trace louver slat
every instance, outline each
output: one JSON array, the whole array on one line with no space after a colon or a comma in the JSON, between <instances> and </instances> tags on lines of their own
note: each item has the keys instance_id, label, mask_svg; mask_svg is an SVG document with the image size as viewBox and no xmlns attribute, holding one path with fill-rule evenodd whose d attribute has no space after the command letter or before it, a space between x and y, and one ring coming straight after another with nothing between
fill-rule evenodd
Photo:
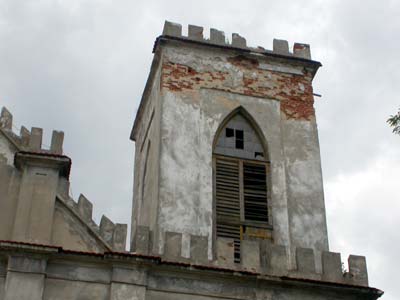
<instances>
[{"instance_id":1,"label":"louver slat","mask_svg":"<svg viewBox=\"0 0 400 300\"><path fill-rule=\"evenodd\" d=\"M218 219L222 218L227 217L231 218L236 221L240 221L240 195L239 190L240 186L239 181L239 165L237 161L232 161L221 159L217 159L216 162L216 211Z\"/></svg>"},{"instance_id":2,"label":"louver slat","mask_svg":"<svg viewBox=\"0 0 400 300\"><path fill-rule=\"evenodd\" d=\"M243 185L244 191L244 198L245 220L256 221L268 222L267 188L266 175L266 170L265 165L247 163L243 162L243 175L244 181Z\"/></svg>"},{"instance_id":3,"label":"louver slat","mask_svg":"<svg viewBox=\"0 0 400 300\"><path fill-rule=\"evenodd\" d=\"M240 199L239 166L239 161L234 161L226 160L218 158L216 161L216 172L215 176L216 182L216 204L217 226L216 231L218 237L234 238L234 262L240 262Z\"/></svg>"},{"instance_id":4,"label":"louver slat","mask_svg":"<svg viewBox=\"0 0 400 300\"><path fill-rule=\"evenodd\" d=\"M234 240L234 262L239 263L240 263L240 226L238 225L225 224L221 223L217 223L217 236L221 237L230 238Z\"/></svg>"}]
</instances>

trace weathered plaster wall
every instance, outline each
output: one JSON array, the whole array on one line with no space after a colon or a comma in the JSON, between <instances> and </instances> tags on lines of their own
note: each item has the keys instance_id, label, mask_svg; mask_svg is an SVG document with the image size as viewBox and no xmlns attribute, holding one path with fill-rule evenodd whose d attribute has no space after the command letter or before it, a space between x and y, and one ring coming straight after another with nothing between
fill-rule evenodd
<instances>
[{"instance_id":1,"label":"weathered plaster wall","mask_svg":"<svg viewBox=\"0 0 400 300\"><path fill-rule=\"evenodd\" d=\"M90 299L109 300L110 298L109 285L100 283L83 282L48 278L45 283L45 287L44 291L43 300L79 299Z\"/></svg>"},{"instance_id":2,"label":"weathered plaster wall","mask_svg":"<svg viewBox=\"0 0 400 300\"><path fill-rule=\"evenodd\" d=\"M160 68L156 73L151 86L151 91L146 103L140 124L137 133L135 147L134 193L132 210L132 236L131 240L134 241L134 236L138 225L149 226L152 230L156 230L156 224L158 200L158 187L160 136L160 116L161 112L160 95ZM132 244L131 248L134 250L135 246Z\"/></svg>"},{"instance_id":3,"label":"weathered plaster wall","mask_svg":"<svg viewBox=\"0 0 400 300\"><path fill-rule=\"evenodd\" d=\"M4 295L5 281L5 277L0 276L0 300L3 300L4 299Z\"/></svg>"},{"instance_id":4,"label":"weathered plaster wall","mask_svg":"<svg viewBox=\"0 0 400 300\"><path fill-rule=\"evenodd\" d=\"M52 168L36 166L27 166L23 169L20 189L14 223L12 239L20 241L27 241L50 244L51 240L51 234L52 226L48 225L53 223L54 208L59 176L58 170Z\"/></svg>"},{"instance_id":5,"label":"weathered plaster wall","mask_svg":"<svg viewBox=\"0 0 400 300\"><path fill-rule=\"evenodd\" d=\"M21 177L20 172L13 167L9 165L3 164L0 163L0 240L10 240L12 237L12 233L15 217L19 191Z\"/></svg>"},{"instance_id":6,"label":"weathered plaster wall","mask_svg":"<svg viewBox=\"0 0 400 300\"><path fill-rule=\"evenodd\" d=\"M102 252L106 250L93 236L88 230L88 228L79 220L70 213L67 210L60 202L56 202L53 222L52 239L52 244L63 247L65 249L80 251L97 252Z\"/></svg>"},{"instance_id":7,"label":"weathered plaster wall","mask_svg":"<svg viewBox=\"0 0 400 300\"><path fill-rule=\"evenodd\" d=\"M271 164L273 231L274 242L283 245L309 247L319 250L328 250L318 141L314 113L310 70L303 66L289 63L278 59L244 56L237 53L186 45L182 47L169 44L163 48L162 75L162 104L160 174L160 199L158 227L163 230L158 233L158 240L163 240L163 231L181 232L185 235L192 234L208 236L211 242L213 224L212 213L212 145L216 131L226 116L240 105L253 117L260 127L268 145ZM160 245L159 252L164 251Z\"/></svg>"},{"instance_id":8,"label":"weathered plaster wall","mask_svg":"<svg viewBox=\"0 0 400 300\"><path fill-rule=\"evenodd\" d=\"M8 164L8 165L12 165L13 163L14 155L17 149L14 147L2 133L0 133L0 163L2 162Z\"/></svg>"},{"instance_id":9,"label":"weathered plaster wall","mask_svg":"<svg viewBox=\"0 0 400 300\"><path fill-rule=\"evenodd\" d=\"M48 249L49 253L24 253L20 248L19 255L1 253L0 262L8 258L7 271L5 264L0 264L0 300L4 273L6 282L5 299L38 300L80 300L85 299L128 300L194 299L198 300L217 299L258 300L272 299L277 300L296 300L301 299L322 300L345 299L376 299L379 293L370 288L352 285L338 285L315 281L293 280L274 276L266 277L259 277L249 274L212 270L196 269L170 264L152 264L149 260L144 262L142 258L113 256L108 258L94 256L88 253L79 253L57 254L54 250ZM33 246L29 251L40 250Z\"/></svg>"},{"instance_id":10,"label":"weathered plaster wall","mask_svg":"<svg viewBox=\"0 0 400 300\"><path fill-rule=\"evenodd\" d=\"M319 251L324 250L328 250L328 240L324 199L319 144L318 140L317 127L315 119L310 121L298 120L288 120L284 119L282 123L287 179L289 206L290 234L293 247L298 246L313 248Z\"/></svg>"},{"instance_id":11,"label":"weathered plaster wall","mask_svg":"<svg viewBox=\"0 0 400 300\"><path fill-rule=\"evenodd\" d=\"M319 290L293 288L282 288L276 285L270 283L260 282L256 285L253 281L244 279L236 281L231 281L220 278L219 282L212 281L208 278L204 277L192 278L184 278L171 274L168 277L166 273L162 276L153 276L149 278L149 285L145 300L180 300L193 299L198 300L221 299L261 300L324 300L349 299L356 299L354 295L350 295L342 294L327 290L323 291Z\"/></svg>"},{"instance_id":12,"label":"weathered plaster wall","mask_svg":"<svg viewBox=\"0 0 400 300\"><path fill-rule=\"evenodd\" d=\"M219 126L231 111L241 106L251 115L259 125L269 146L270 160L275 163L271 169L272 189L272 207L274 230L274 237L277 242L285 245L289 245L287 210L285 195L285 178L278 175L282 174L283 160L281 148L279 109L279 101L266 101L259 98L213 90L202 89L198 95L194 94L187 96L165 91L162 126L163 132L160 176L160 209L159 226L165 230L212 237L213 219L212 184L212 147L214 138ZM176 126L177 123L184 126ZM175 218L170 218L171 214Z\"/></svg>"},{"instance_id":13,"label":"weathered plaster wall","mask_svg":"<svg viewBox=\"0 0 400 300\"><path fill-rule=\"evenodd\" d=\"M6 275L6 263L2 260L0 260L0 300L3 300L4 298L5 283Z\"/></svg>"}]
</instances>

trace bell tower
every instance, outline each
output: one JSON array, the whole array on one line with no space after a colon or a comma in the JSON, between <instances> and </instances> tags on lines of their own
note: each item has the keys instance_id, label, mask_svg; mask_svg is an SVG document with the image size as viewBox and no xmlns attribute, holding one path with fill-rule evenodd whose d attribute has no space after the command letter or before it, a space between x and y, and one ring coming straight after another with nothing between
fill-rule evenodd
<instances>
[{"instance_id":1,"label":"bell tower","mask_svg":"<svg viewBox=\"0 0 400 300\"><path fill-rule=\"evenodd\" d=\"M311 248L317 253L328 250L328 243L320 159L320 154L313 102L312 80L321 64L311 59L309 45L296 43L291 53L287 41L274 40L273 51L248 47L245 38L233 33L231 45L227 43L223 32L211 28L209 41L203 38L201 27L189 26L189 37L182 37L180 25L166 22L163 33L156 41L154 49L154 59L149 77L134 125L131 138L136 142L134 197L132 226L133 242L138 226L147 226L151 232L152 251L162 253L166 232L181 232L184 240L190 235L202 236L208 239L210 259L214 251L217 237L229 237L235 240L235 260L240 261L240 241L244 239L255 240L267 240L273 243L286 246L293 252L296 247Z\"/></svg>"},{"instance_id":2,"label":"bell tower","mask_svg":"<svg viewBox=\"0 0 400 300\"><path fill-rule=\"evenodd\" d=\"M203 38L203 27L189 25L187 37L182 35L181 25L165 21L163 33L155 42L153 63L132 130L131 139L136 142L131 250L137 253L160 255L170 260L193 262L253 271L270 270L266 273L285 275L294 272L320 277L325 271L342 277L340 254L329 252L318 134L315 116L312 82L321 64L311 58L309 45L296 43L291 52L286 40L273 40L273 50L247 46L246 39L234 33L229 44L222 31L211 29L209 39ZM360 282L366 282L365 257L353 256L352 262L362 269ZM334 271L326 270L332 264Z\"/></svg>"}]
</instances>

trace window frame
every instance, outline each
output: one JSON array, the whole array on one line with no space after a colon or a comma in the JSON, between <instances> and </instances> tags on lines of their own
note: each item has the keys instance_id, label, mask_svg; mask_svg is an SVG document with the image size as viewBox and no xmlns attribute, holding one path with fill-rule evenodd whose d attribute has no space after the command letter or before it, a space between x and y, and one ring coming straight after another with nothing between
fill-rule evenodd
<instances>
[{"instance_id":1,"label":"window frame","mask_svg":"<svg viewBox=\"0 0 400 300\"><path fill-rule=\"evenodd\" d=\"M213 257L217 257L217 228L219 225L234 226L239 226L239 241L246 239L264 239L273 240L273 225L272 202L272 183L271 164L269 158L269 148L262 130L252 116L244 107L240 106L233 110L225 117L216 131L212 146L212 209L212 249ZM243 186L243 162L246 162L265 165L266 171L267 198L268 218L268 222L254 221L244 221L244 197L240 195L240 221L236 222L225 222L220 217L217 221L217 197L216 166L217 158L234 161L242 161L239 173L240 179L240 184ZM263 149L263 154L262 159L241 158L236 156L218 153L214 152L221 134L226 134L226 128L231 119L239 114L246 119L258 136ZM235 255L234 259L235 263L241 262L240 253L238 258L236 257L237 251L235 241ZM243 187L239 188L243 192Z\"/></svg>"},{"instance_id":2,"label":"window frame","mask_svg":"<svg viewBox=\"0 0 400 300\"><path fill-rule=\"evenodd\" d=\"M240 221L234 225L245 226L249 226L267 229L272 229L272 222L270 196L271 191L270 184L270 162L266 161L247 159L213 153L213 158L213 201L213 205L215 214L214 218L215 222L215 225L217 224L217 216L216 212L217 208L216 185L216 162L218 158L225 160L233 161L238 163L239 167L239 188L240 210ZM263 165L266 169L266 173L267 193L266 197L268 212L268 222L249 220L245 220L244 194L244 190L243 167L244 162L248 162L252 164ZM228 222L232 224L233 222L227 219L219 219L224 222ZM215 229L216 232L216 225L215 227L214 225Z\"/></svg>"}]
</instances>

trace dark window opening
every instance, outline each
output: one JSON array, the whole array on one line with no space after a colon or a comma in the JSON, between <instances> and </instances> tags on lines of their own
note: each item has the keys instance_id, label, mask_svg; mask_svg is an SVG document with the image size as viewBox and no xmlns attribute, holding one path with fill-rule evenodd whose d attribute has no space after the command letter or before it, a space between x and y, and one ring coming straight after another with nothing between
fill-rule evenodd
<instances>
[{"instance_id":1,"label":"dark window opening","mask_svg":"<svg viewBox=\"0 0 400 300\"><path fill-rule=\"evenodd\" d=\"M236 149L244 149L244 135L243 130L235 130L235 145Z\"/></svg>"},{"instance_id":2,"label":"dark window opening","mask_svg":"<svg viewBox=\"0 0 400 300\"><path fill-rule=\"evenodd\" d=\"M243 130L235 130L237 140L238 139L243 140L244 135Z\"/></svg>"},{"instance_id":3,"label":"dark window opening","mask_svg":"<svg viewBox=\"0 0 400 300\"><path fill-rule=\"evenodd\" d=\"M234 129L230 128L226 128L226 137L233 137L234 135Z\"/></svg>"},{"instance_id":4,"label":"dark window opening","mask_svg":"<svg viewBox=\"0 0 400 300\"><path fill-rule=\"evenodd\" d=\"M248 163L243 163L243 179L244 201L244 208L245 220L253 221L268 222L268 216L267 193L266 170L265 165L254 164Z\"/></svg>"},{"instance_id":5,"label":"dark window opening","mask_svg":"<svg viewBox=\"0 0 400 300\"><path fill-rule=\"evenodd\" d=\"M244 144L243 140L240 140L236 139L235 144L236 149L244 149Z\"/></svg>"},{"instance_id":6,"label":"dark window opening","mask_svg":"<svg viewBox=\"0 0 400 300\"><path fill-rule=\"evenodd\" d=\"M255 158L259 157L257 156L263 157L264 157L264 156L263 152L255 152Z\"/></svg>"}]
</instances>

